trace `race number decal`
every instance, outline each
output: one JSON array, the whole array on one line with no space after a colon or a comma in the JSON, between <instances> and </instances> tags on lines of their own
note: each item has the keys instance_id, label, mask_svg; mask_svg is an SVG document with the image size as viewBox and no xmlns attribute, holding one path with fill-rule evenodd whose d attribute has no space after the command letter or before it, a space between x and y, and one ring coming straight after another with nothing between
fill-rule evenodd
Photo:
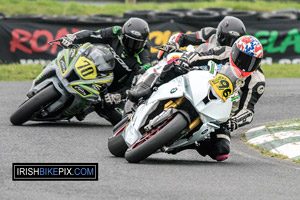
<instances>
[{"instance_id":1,"label":"race number decal","mask_svg":"<svg viewBox=\"0 0 300 200\"><path fill-rule=\"evenodd\" d=\"M221 74L217 74L215 78L211 80L210 79L210 83L215 91L219 97L223 99L223 101L226 101L229 96L233 93L233 87L232 83L229 78Z\"/></svg>"},{"instance_id":2,"label":"race number decal","mask_svg":"<svg viewBox=\"0 0 300 200\"><path fill-rule=\"evenodd\" d=\"M75 67L79 75L84 79L95 79L97 77L97 73L96 68L93 62L85 57L81 56L77 61L75 64Z\"/></svg>"}]
</instances>

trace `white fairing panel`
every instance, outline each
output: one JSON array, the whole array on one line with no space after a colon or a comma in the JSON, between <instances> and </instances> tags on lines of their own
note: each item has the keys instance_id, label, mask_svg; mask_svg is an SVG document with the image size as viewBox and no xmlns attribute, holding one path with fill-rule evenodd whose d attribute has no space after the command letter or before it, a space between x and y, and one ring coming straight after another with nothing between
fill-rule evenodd
<instances>
[{"instance_id":1,"label":"white fairing panel","mask_svg":"<svg viewBox=\"0 0 300 200\"><path fill-rule=\"evenodd\" d=\"M227 120L230 114L231 110L232 103L229 97L226 102L225 102L216 95L214 95L217 99L212 100L207 103L204 102L203 99L206 98L211 89L212 90L213 90L209 82L213 77L214 76L207 71L192 71L186 75L186 82L188 82L187 88L191 90L186 89L186 93L191 93L188 95L184 95L188 97L188 96L192 97L191 102L193 102L195 107L198 111L200 113L218 121L222 122ZM200 87L195 87L198 86Z\"/></svg>"},{"instance_id":2,"label":"white fairing panel","mask_svg":"<svg viewBox=\"0 0 300 200\"><path fill-rule=\"evenodd\" d=\"M198 71L194 70L196 71L192 71L185 75L185 81L186 85L185 90L186 95L188 98L192 98L190 100L195 106L195 107L207 96L209 88L210 87L209 80L213 78L213 75L211 74L207 71Z\"/></svg>"},{"instance_id":3,"label":"white fairing panel","mask_svg":"<svg viewBox=\"0 0 300 200\"><path fill-rule=\"evenodd\" d=\"M132 145L135 141L141 137L141 135L139 131L140 127L144 124L148 116L151 112L155 110L158 104L161 100L178 98L184 96L193 104L194 108L198 111L199 115L204 124L202 130L209 128L205 128L209 122L225 122L229 118L231 110L232 104L230 97L225 103L219 96L215 95L214 99L210 100L209 99L204 101L203 100L208 98L209 90L213 90L208 80L214 79L214 75L209 73L208 71L202 71L194 70L182 76L180 76L172 80L167 83L160 86L157 91L155 91L145 103L140 105L137 109L131 121L124 131L124 137L127 144ZM201 137L199 136L195 137L196 139ZM203 133L198 133L201 135Z\"/></svg>"},{"instance_id":4,"label":"white fairing panel","mask_svg":"<svg viewBox=\"0 0 300 200\"><path fill-rule=\"evenodd\" d=\"M154 102L158 100L162 100L166 99L177 98L183 96L184 88L185 88L184 81L183 77L181 76L178 77L172 80L167 83L160 86L156 92L151 95L147 102L150 103Z\"/></svg>"},{"instance_id":5,"label":"white fairing panel","mask_svg":"<svg viewBox=\"0 0 300 200\"><path fill-rule=\"evenodd\" d=\"M230 99L230 98L224 103L220 104L219 102L223 102L224 101L220 99L209 102L206 106L202 105L201 106L197 106L197 108L199 111L200 109L202 114L207 116L218 121L223 122L227 121L228 117L229 118L231 111L232 103Z\"/></svg>"}]
</instances>

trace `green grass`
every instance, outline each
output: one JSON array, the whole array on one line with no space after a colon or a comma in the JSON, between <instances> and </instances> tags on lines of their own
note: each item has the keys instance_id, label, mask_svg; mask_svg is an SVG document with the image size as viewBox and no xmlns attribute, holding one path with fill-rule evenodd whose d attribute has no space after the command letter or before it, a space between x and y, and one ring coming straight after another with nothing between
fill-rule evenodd
<instances>
[{"instance_id":1,"label":"green grass","mask_svg":"<svg viewBox=\"0 0 300 200\"><path fill-rule=\"evenodd\" d=\"M103 14L115 14L122 15L124 11L128 10L149 9L161 10L173 8L191 8L195 9L207 7L230 7L236 10L249 10L264 11L268 12L274 10L286 8L296 8L300 9L300 4L292 2L275 2L261 1L259 0L255 2L241 1L229 1L221 0L209 1L187 2L183 2L161 3L138 3L135 5L131 4L117 3L109 4L102 6L97 6L90 4L80 4L73 2L62 3L52 0L0 0L0 12L4 13L8 15L17 14L31 14L54 15L80 15Z\"/></svg>"},{"instance_id":2,"label":"green grass","mask_svg":"<svg viewBox=\"0 0 300 200\"><path fill-rule=\"evenodd\" d=\"M30 81L34 79L42 70L43 69L42 65L28 65L14 64L11 64L7 65L0 65L0 81ZM300 66L298 65L286 65L275 64L271 65L265 65L262 67L266 78L300 78Z\"/></svg>"},{"instance_id":3,"label":"green grass","mask_svg":"<svg viewBox=\"0 0 300 200\"><path fill-rule=\"evenodd\" d=\"M263 65L262 68L264 72L266 78L300 78L300 65L292 64L282 65L284 64L275 64L271 65Z\"/></svg>"},{"instance_id":4,"label":"green grass","mask_svg":"<svg viewBox=\"0 0 300 200\"><path fill-rule=\"evenodd\" d=\"M42 65L28 65L14 64L10 64L8 65L0 65L0 81L30 81L36 78L37 75L41 72L43 68Z\"/></svg>"}]
</instances>

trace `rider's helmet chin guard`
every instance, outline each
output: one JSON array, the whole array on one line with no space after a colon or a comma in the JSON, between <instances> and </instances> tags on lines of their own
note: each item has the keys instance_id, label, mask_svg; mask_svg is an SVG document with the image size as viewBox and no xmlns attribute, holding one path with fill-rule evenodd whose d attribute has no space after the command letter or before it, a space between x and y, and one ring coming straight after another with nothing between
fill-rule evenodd
<instances>
[{"instance_id":1,"label":"rider's helmet chin guard","mask_svg":"<svg viewBox=\"0 0 300 200\"><path fill-rule=\"evenodd\" d=\"M226 16L218 25L216 34L217 38L218 43L219 42L221 46L232 46L235 41L240 37L245 35L246 33L246 28L243 22L239 19L235 17L231 16Z\"/></svg>"},{"instance_id":2,"label":"rider's helmet chin guard","mask_svg":"<svg viewBox=\"0 0 300 200\"><path fill-rule=\"evenodd\" d=\"M137 53L142 50L142 48L146 45L146 41L149 35L150 30L148 24L145 20L138 18L130 18L130 19L126 21L122 28L121 41L121 42L124 47L126 53L132 55Z\"/></svg>"},{"instance_id":3,"label":"rider's helmet chin guard","mask_svg":"<svg viewBox=\"0 0 300 200\"><path fill-rule=\"evenodd\" d=\"M234 70L235 74L238 78L245 78L249 76L256 70L259 68L263 54L263 48L261 44L258 39L253 36L248 35L240 37L233 45L232 48L230 55L230 64Z\"/></svg>"}]
</instances>

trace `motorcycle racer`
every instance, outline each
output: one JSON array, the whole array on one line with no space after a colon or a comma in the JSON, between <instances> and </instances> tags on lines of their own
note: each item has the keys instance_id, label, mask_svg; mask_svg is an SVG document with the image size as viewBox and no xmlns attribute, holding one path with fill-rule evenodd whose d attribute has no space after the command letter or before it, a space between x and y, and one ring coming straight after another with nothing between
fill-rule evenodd
<instances>
[{"instance_id":1,"label":"motorcycle racer","mask_svg":"<svg viewBox=\"0 0 300 200\"><path fill-rule=\"evenodd\" d=\"M205 65L207 62L207 60L212 60L217 63L226 63L229 57L231 51L231 47L237 38L246 34L246 28L242 21L235 17L227 16L219 23L217 28L206 27L196 32L188 34L184 34L180 33L171 36L167 45L172 46L168 48L177 48L191 44L194 45L198 45L202 43L206 43L210 44L216 48L211 49L209 53L201 55L201 58L196 56L193 60L198 60L198 65ZM228 128L232 131L251 122L253 118L254 110L254 106L264 91L265 79L261 68L256 72L251 74L251 76L245 80L245 91L246 89L250 92L247 96L244 94L240 102L240 108L235 107L232 109L236 111L237 116L228 121ZM185 57L192 57L192 53L190 55ZM183 58L182 62L184 62L184 56Z\"/></svg>"},{"instance_id":2,"label":"motorcycle racer","mask_svg":"<svg viewBox=\"0 0 300 200\"><path fill-rule=\"evenodd\" d=\"M238 92L240 96L240 101L234 102L229 120L224 124L215 132L211 134L210 139L187 147L185 149L190 148L196 149L202 156L208 155L215 160L220 161L227 159L230 151L230 132L251 122L254 115L254 106L262 95L264 91L265 83L265 79L260 66L261 59L263 55L263 51L261 43L255 37L246 35L248 36L243 36L236 40L233 47L223 46L216 47L206 52L190 52L183 55L179 60L175 61L175 64L170 64L165 66L162 73L159 78L154 80L155 83L146 80L146 81L138 85L128 92L128 98L132 101L136 101L141 97L146 96L150 96L153 88L171 80L173 78L186 73L194 66L202 66L207 64L209 60L215 61L223 65L221 69L225 70L229 67L240 80L240 83ZM204 67L207 71L215 65L208 65ZM221 58L215 55L221 55L222 53L224 59L219 59ZM183 149L179 149L173 153L179 152Z\"/></svg>"},{"instance_id":3,"label":"motorcycle racer","mask_svg":"<svg viewBox=\"0 0 300 200\"><path fill-rule=\"evenodd\" d=\"M64 35L61 39L61 43L64 47L68 47L74 44L81 44L87 42L108 44L113 48L116 53L118 58L115 67L113 71L114 75L114 79L105 96L106 106L100 105L95 107L95 111L100 115L110 121L113 125L120 121L123 116L115 110L118 108L122 108L122 101L126 96L125 91L130 88L133 79L135 75L142 73L150 67L150 46L148 40L149 33L150 31L147 22L139 18L131 18L124 23L123 27L115 26L102 29L96 31L84 30L71 34ZM86 115L84 116L78 116L78 120L83 120Z\"/></svg>"},{"instance_id":4,"label":"motorcycle racer","mask_svg":"<svg viewBox=\"0 0 300 200\"><path fill-rule=\"evenodd\" d=\"M169 38L168 42L165 47L169 53L181 47L192 45L199 45L203 43L208 43L211 47L223 46L227 46L231 47L235 40L242 36L246 34L246 28L243 22L239 19L235 17L231 16L227 16L218 24L217 28L207 27L202 28L200 31L194 32L188 34L184 33L178 33L173 35ZM230 52L230 50L227 51Z\"/></svg>"}]
</instances>

